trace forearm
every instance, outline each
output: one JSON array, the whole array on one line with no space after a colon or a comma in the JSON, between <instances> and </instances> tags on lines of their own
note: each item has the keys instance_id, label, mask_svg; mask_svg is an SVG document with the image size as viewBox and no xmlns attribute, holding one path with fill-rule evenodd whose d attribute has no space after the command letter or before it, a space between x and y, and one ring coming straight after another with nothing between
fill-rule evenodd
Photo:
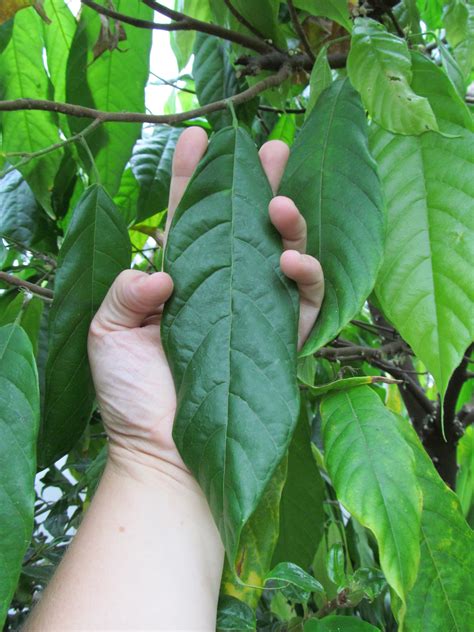
<instances>
[{"instance_id":1,"label":"forearm","mask_svg":"<svg viewBox=\"0 0 474 632\"><path fill-rule=\"evenodd\" d=\"M109 459L104 475L78 532L39 604L26 624L25 632L49 632L73 630L90 631L97 630L189 630L215 631L215 617L223 560L223 549L206 500L190 475L164 462L158 468L131 461L125 469Z\"/></svg>"}]
</instances>

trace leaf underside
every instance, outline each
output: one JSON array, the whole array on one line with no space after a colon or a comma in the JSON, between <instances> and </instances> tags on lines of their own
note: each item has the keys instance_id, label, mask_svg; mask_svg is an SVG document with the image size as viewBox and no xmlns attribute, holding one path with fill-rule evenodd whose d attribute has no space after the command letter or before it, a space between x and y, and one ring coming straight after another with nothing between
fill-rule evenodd
<instances>
[{"instance_id":1,"label":"leaf underside","mask_svg":"<svg viewBox=\"0 0 474 632\"><path fill-rule=\"evenodd\" d=\"M279 270L280 240L268 217L268 205L272 194L252 140L242 129L226 128L215 135L176 212L165 255L164 267L175 279L175 292L166 305L162 323L162 339L172 370L177 391L178 405L174 428L174 440L185 462L194 474L207 496L226 548L230 563L234 563L242 528L255 509L272 475L287 449L298 413L298 392L296 384L296 341L298 310L298 295L294 286Z\"/></svg>"}]
</instances>

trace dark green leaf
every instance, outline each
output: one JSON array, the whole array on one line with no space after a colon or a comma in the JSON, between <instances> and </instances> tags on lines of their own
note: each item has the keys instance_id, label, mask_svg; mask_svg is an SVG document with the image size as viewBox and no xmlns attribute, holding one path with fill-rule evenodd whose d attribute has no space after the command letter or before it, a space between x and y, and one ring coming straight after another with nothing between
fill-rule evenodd
<instances>
[{"instance_id":1,"label":"dark green leaf","mask_svg":"<svg viewBox=\"0 0 474 632\"><path fill-rule=\"evenodd\" d=\"M303 354L307 355L335 337L342 328L361 308L372 288L381 262L383 245L384 225L382 196L375 163L368 150L366 117L358 95L346 79L334 83L321 95L294 143L280 190L281 194L291 197L306 219L308 230L308 253L319 258L325 273L325 297L321 313L303 349Z\"/></svg>"},{"instance_id":2,"label":"dark green leaf","mask_svg":"<svg viewBox=\"0 0 474 632\"><path fill-rule=\"evenodd\" d=\"M296 383L296 332L298 312L298 295L294 286L279 270L280 238L268 219L268 204L272 194L252 140L243 130L227 128L215 134L176 212L164 259L164 269L172 272L175 283L174 293L166 305L162 323L162 339L173 373L178 395L178 407L174 427L175 442L185 462L196 477L208 498L228 554L230 564L234 564L242 528L255 509L278 464L287 450L298 413L298 393Z\"/></svg>"},{"instance_id":3,"label":"dark green leaf","mask_svg":"<svg viewBox=\"0 0 474 632\"><path fill-rule=\"evenodd\" d=\"M48 99L50 95L48 81L43 62L43 28L41 19L32 7L21 11L15 16L13 32L10 42L0 57L0 74L3 86L3 98L7 100L21 98ZM23 110L2 113L3 137L3 152L22 152L31 153L47 147L59 141L58 129L53 114L49 112ZM49 153L22 166L21 171L38 200L47 211L52 213L51 196L55 176L62 158L62 149ZM11 162L19 162L19 157L11 158Z\"/></svg>"},{"instance_id":4,"label":"dark green leaf","mask_svg":"<svg viewBox=\"0 0 474 632\"><path fill-rule=\"evenodd\" d=\"M323 400L321 407L325 453L325 462L340 501L359 522L373 532L378 542L381 566L389 583L404 602L416 578L420 552L419 547L421 504L421 493L415 476L413 453L394 426L394 417L385 407L376 393L369 387L362 386L342 393L329 394Z\"/></svg>"},{"instance_id":5,"label":"dark green leaf","mask_svg":"<svg viewBox=\"0 0 474 632\"><path fill-rule=\"evenodd\" d=\"M474 618L474 535L464 519L457 497L440 478L411 425L404 419L398 417L398 426L404 437L411 447L415 456L416 474L423 493L423 510L421 524L421 554L419 571L415 584L408 595L405 623L407 632L425 632L425 630L448 630L463 632L470 629Z\"/></svg>"},{"instance_id":6,"label":"dark green leaf","mask_svg":"<svg viewBox=\"0 0 474 632\"><path fill-rule=\"evenodd\" d=\"M356 617L334 615L330 615L319 620L313 619L307 622L304 626L304 632L380 632L380 630L372 625Z\"/></svg>"},{"instance_id":7,"label":"dark green leaf","mask_svg":"<svg viewBox=\"0 0 474 632\"><path fill-rule=\"evenodd\" d=\"M378 128L372 129L371 144L378 163L385 191L388 215L387 239L383 265L377 280L376 292L383 311L435 378L439 391L443 397L451 375L474 336L474 322L470 315L474 298L469 265L474 226L473 217L474 180L471 176L474 160L470 115L444 72L420 54L413 54L413 84L419 93L429 98L443 132L454 137L448 138L431 132L418 137L405 137L390 134Z\"/></svg>"},{"instance_id":8,"label":"dark green leaf","mask_svg":"<svg viewBox=\"0 0 474 632\"><path fill-rule=\"evenodd\" d=\"M0 55L4 50L10 41L13 30L14 19L11 19L6 22L0 25Z\"/></svg>"},{"instance_id":9,"label":"dark green leaf","mask_svg":"<svg viewBox=\"0 0 474 632\"><path fill-rule=\"evenodd\" d=\"M218 632L237 632L254 631L256 627L256 623L254 611L244 603L235 598L225 595L220 598L218 606L216 628Z\"/></svg>"},{"instance_id":10,"label":"dark green leaf","mask_svg":"<svg viewBox=\"0 0 474 632\"><path fill-rule=\"evenodd\" d=\"M155 128L152 136L138 141L134 149L131 164L133 173L140 186L137 207L137 221L141 221L154 214L167 208L170 187L172 160L177 141L183 130L163 125Z\"/></svg>"},{"instance_id":11,"label":"dark green leaf","mask_svg":"<svg viewBox=\"0 0 474 632\"><path fill-rule=\"evenodd\" d=\"M2 302L0 305L0 326L17 322L29 337L35 356L37 351L40 322L44 303L41 299L37 298L26 297L24 293L17 293L14 299L9 301L7 306ZM0 299L7 298L3 294Z\"/></svg>"},{"instance_id":12,"label":"dark green leaf","mask_svg":"<svg viewBox=\"0 0 474 632\"><path fill-rule=\"evenodd\" d=\"M312 576L295 564L288 562L281 562L266 575L266 581L272 581L272 583L278 587L283 588L287 584L291 584L304 591L311 592L325 593L321 584Z\"/></svg>"},{"instance_id":13,"label":"dark green leaf","mask_svg":"<svg viewBox=\"0 0 474 632\"><path fill-rule=\"evenodd\" d=\"M92 411L94 392L87 357L87 337L90 322L112 282L121 270L129 266L131 254L127 231L122 218L111 200L102 187L95 185L86 190L76 208L60 253L55 283L55 294L49 321L49 349L46 370L45 398L39 445L39 460L42 465L47 465L67 452L75 443L83 432Z\"/></svg>"},{"instance_id":14,"label":"dark green leaf","mask_svg":"<svg viewBox=\"0 0 474 632\"><path fill-rule=\"evenodd\" d=\"M292 562L306 570L310 567L324 530L325 514L323 505L324 495L324 484L312 453L310 440L309 423L303 399L299 421L288 452L288 471L280 505L280 524L278 540L272 561L273 565L286 561Z\"/></svg>"},{"instance_id":15,"label":"dark green leaf","mask_svg":"<svg viewBox=\"0 0 474 632\"><path fill-rule=\"evenodd\" d=\"M148 78L149 58L151 43L151 30L138 29L131 25L111 22L110 28L119 29L122 39L113 50L106 50L94 60L94 49L100 29L101 22L97 13L83 5L81 12L81 19L72 44L67 71L67 95L68 101L106 111L124 111L145 112L145 86ZM99 131L88 137L103 186L111 196L115 195L119 187L123 170L131 155L133 146L140 133L140 124L106 123ZM118 11L139 19L152 19L154 10L135 0L116 0L114 7ZM71 130L78 132L91 122L70 117L69 121ZM128 79L124 90L124 77Z\"/></svg>"},{"instance_id":16,"label":"dark green leaf","mask_svg":"<svg viewBox=\"0 0 474 632\"><path fill-rule=\"evenodd\" d=\"M0 235L10 238L26 247L32 246L47 235L48 227L45 214L43 210L36 200L31 189L19 171L12 171L0 180ZM51 241L51 235L49 235L49 241Z\"/></svg>"},{"instance_id":17,"label":"dark green leaf","mask_svg":"<svg viewBox=\"0 0 474 632\"><path fill-rule=\"evenodd\" d=\"M136 222L138 209L139 185L130 166L123 172L118 192L112 199L122 215L127 226L129 226Z\"/></svg>"},{"instance_id":18,"label":"dark green leaf","mask_svg":"<svg viewBox=\"0 0 474 632\"><path fill-rule=\"evenodd\" d=\"M17 325L11 324L0 328L0 460L2 464L1 473L0 500L0 625L2 625L20 573L22 560L30 541L33 521L35 495L34 490L34 480L36 469L35 448L39 417L39 397L36 367L32 348L26 333Z\"/></svg>"},{"instance_id":19,"label":"dark green leaf","mask_svg":"<svg viewBox=\"0 0 474 632\"><path fill-rule=\"evenodd\" d=\"M378 568L358 568L350 578L349 585L349 600L354 603L354 593L360 593L360 599L364 596L371 601L381 594L383 590L388 586L384 575Z\"/></svg>"},{"instance_id":20,"label":"dark green leaf","mask_svg":"<svg viewBox=\"0 0 474 632\"><path fill-rule=\"evenodd\" d=\"M347 70L352 84L360 93L365 106L376 123L393 133L418 135L430 130L437 130L438 126L429 102L426 98L416 94L410 85L412 76L410 53L406 41L386 31L381 23L366 18L356 18L350 51L347 62Z\"/></svg>"}]
</instances>

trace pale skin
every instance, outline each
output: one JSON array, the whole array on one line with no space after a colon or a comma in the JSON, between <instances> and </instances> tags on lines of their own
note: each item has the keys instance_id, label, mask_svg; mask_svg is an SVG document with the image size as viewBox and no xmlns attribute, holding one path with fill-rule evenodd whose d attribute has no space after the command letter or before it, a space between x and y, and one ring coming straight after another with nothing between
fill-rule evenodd
<instances>
[{"instance_id":1,"label":"pale skin","mask_svg":"<svg viewBox=\"0 0 474 632\"><path fill-rule=\"evenodd\" d=\"M91 324L88 345L89 356L100 409L109 440L108 461L97 491L76 536L39 603L23 628L25 632L181 630L210 632L215 630L215 618L224 553L221 541L205 498L177 451L172 438L176 399L172 376L160 342L160 316L163 305L173 291L172 277L162 272L151 274L130 270L118 275ZM317 318L324 294L323 273L317 260L306 254L306 223L291 200L277 195L269 204L269 218L281 235L283 250L280 262L282 272L297 283L300 295L299 345L304 341ZM207 136L200 127L191 127L181 135L174 156L167 230L175 209L197 164L207 148ZM260 160L275 193L288 158L288 147L280 141L270 141L260 149Z\"/></svg>"}]
</instances>

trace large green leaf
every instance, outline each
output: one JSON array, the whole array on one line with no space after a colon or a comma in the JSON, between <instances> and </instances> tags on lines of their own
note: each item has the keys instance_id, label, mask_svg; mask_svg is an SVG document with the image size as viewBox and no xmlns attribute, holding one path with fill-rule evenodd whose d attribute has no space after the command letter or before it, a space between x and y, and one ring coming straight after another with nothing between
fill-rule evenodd
<instances>
[{"instance_id":1,"label":"large green leaf","mask_svg":"<svg viewBox=\"0 0 474 632\"><path fill-rule=\"evenodd\" d=\"M48 67L49 72L54 89L54 100L61 102L66 101L66 71L69 52L73 39L77 24L76 20L71 11L64 0L45 0L44 5L44 9L51 21L50 25L43 23L44 35L44 40L47 57Z\"/></svg>"},{"instance_id":2,"label":"large green leaf","mask_svg":"<svg viewBox=\"0 0 474 632\"><path fill-rule=\"evenodd\" d=\"M0 463L2 464L0 476L0 626L4 620L19 577L23 557L30 541L33 524L35 494L34 487L34 479L36 471L35 447L39 418L39 398L37 374L33 351L27 335L18 325L11 324L0 328Z\"/></svg>"},{"instance_id":3,"label":"large green leaf","mask_svg":"<svg viewBox=\"0 0 474 632\"><path fill-rule=\"evenodd\" d=\"M6 100L22 98L41 99L48 99L50 95L47 75L43 63L43 29L41 19L32 7L21 11L16 14L12 36L8 45L0 57L0 73L3 89L2 98ZM53 113L47 112L22 110L15 112L3 112L2 117L2 126L3 130L2 147L4 152L22 152L31 153L47 147L59 141L58 130ZM56 150L21 166L21 171L38 200L46 210L52 213L51 196L55 176L62 158L62 150ZM11 157L12 162L20 160Z\"/></svg>"},{"instance_id":4,"label":"large green leaf","mask_svg":"<svg viewBox=\"0 0 474 632\"><path fill-rule=\"evenodd\" d=\"M123 220L110 198L101 186L95 185L86 190L77 205L60 252L55 282L55 293L49 320L49 345L45 384L44 408L39 440L39 460L42 465L47 465L70 450L83 432L91 414L94 398L94 391L87 358L87 338L90 322L111 284L120 271L129 266L131 254L127 230Z\"/></svg>"},{"instance_id":5,"label":"large green leaf","mask_svg":"<svg viewBox=\"0 0 474 632\"><path fill-rule=\"evenodd\" d=\"M140 186L137 207L137 220L140 221L167 208L171 178L172 161L174 150L182 129L161 125L155 128L152 136L139 140L134 149L131 164L133 173Z\"/></svg>"},{"instance_id":6,"label":"large green leaf","mask_svg":"<svg viewBox=\"0 0 474 632\"><path fill-rule=\"evenodd\" d=\"M298 313L298 295L294 286L279 270L280 238L268 219L268 204L272 195L252 140L242 129L225 128L215 135L175 214L163 265L173 275L176 290L166 305L162 323L163 343L173 372L178 398L178 407L174 427L175 442L186 464L194 474L205 492L226 547L230 563L234 564L242 529L256 507L278 464L287 450L298 413L298 392L296 384L296 332Z\"/></svg>"},{"instance_id":7,"label":"large green leaf","mask_svg":"<svg viewBox=\"0 0 474 632\"><path fill-rule=\"evenodd\" d=\"M302 9L313 15L326 17L337 22L343 26L350 32L352 28L352 23L349 17L349 3L345 0L294 0L295 7Z\"/></svg>"},{"instance_id":8,"label":"large green leaf","mask_svg":"<svg viewBox=\"0 0 474 632\"><path fill-rule=\"evenodd\" d=\"M257 508L243 528L234 569L226 559L222 578L221 593L237 598L255 610L261 597L267 574L272 566L272 558L278 536L280 503L283 488L287 473L287 461L285 457L278 467L269 483Z\"/></svg>"},{"instance_id":9,"label":"large green leaf","mask_svg":"<svg viewBox=\"0 0 474 632\"><path fill-rule=\"evenodd\" d=\"M420 552L419 539L420 535L421 493L416 479L412 452L396 428L393 414L386 409L378 395L369 387L362 386L351 390L327 395L323 400L321 407L326 465L336 490L338 499L359 522L374 533L379 547L381 566L388 582L404 603L416 579Z\"/></svg>"},{"instance_id":10,"label":"large green leaf","mask_svg":"<svg viewBox=\"0 0 474 632\"><path fill-rule=\"evenodd\" d=\"M464 632L471 629L474 618L474 535L464 519L458 499L440 478L411 425L405 419L397 418L399 429L415 454L415 469L423 494L423 509L421 523L421 553L419 570L416 582L408 595L405 628L406 632L422 632L434 630L449 630L455 632Z\"/></svg>"},{"instance_id":11,"label":"large green leaf","mask_svg":"<svg viewBox=\"0 0 474 632\"><path fill-rule=\"evenodd\" d=\"M325 514L323 503L324 499L324 484L312 453L310 437L308 416L305 407L306 403L303 399L297 427L290 445L288 456L288 470L280 505L280 517L279 534L276 548L273 556L272 565L276 565L280 562L291 562L307 570L312 562L324 530Z\"/></svg>"},{"instance_id":12,"label":"large green leaf","mask_svg":"<svg viewBox=\"0 0 474 632\"><path fill-rule=\"evenodd\" d=\"M314 328L303 349L303 354L308 355L335 337L342 328L360 309L373 287L382 258L384 227L382 196L375 163L368 150L366 117L358 95L347 79L335 83L322 93L302 128L293 146L279 192L292 198L306 219L308 230L308 253L318 258L325 272L326 291L322 310Z\"/></svg>"},{"instance_id":13,"label":"large green leaf","mask_svg":"<svg viewBox=\"0 0 474 632\"><path fill-rule=\"evenodd\" d=\"M113 50L106 50L94 61L94 48L99 34L101 22L97 13L83 5L79 25L71 49L67 72L67 101L107 111L126 111L145 112L145 86L148 78L149 60L151 45L151 30L141 29L126 24L122 26L126 39L118 43L118 47ZM131 155L133 146L140 133L140 124L106 123L99 132L89 137L102 184L112 197L117 192L123 170ZM117 11L141 19L152 19L153 10L136 0L118 0L113 4ZM91 121L70 118L70 127L75 131L81 131ZM126 78L126 88L124 88L124 78Z\"/></svg>"},{"instance_id":14,"label":"large green leaf","mask_svg":"<svg viewBox=\"0 0 474 632\"><path fill-rule=\"evenodd\" d=\"M456 137L448 138L431 132L417 138L397 136L375 127L371 136L371 145L379 166L386 197L388 216L387 240L383 265L377 280L376 293L383 310L435 378L439 391L443 396L451 375L474 336L474 323L471 313L474 296L470 265L474 224L473 135L468 128L472 125L470 115L446 75L436 66L420 54L413 54L413 84L420 93L429 97L442 131Z\"/></svg>"},{"instance_id":15,"label":"large green leaf","mask_svg":"<svg viewBox=\"0 0 474 632\"><path fill-rule=\"evenodd\" d=\"M373 20L365 18L356 18L350 51L347 62L347 70L352 84L360 93L364 104L374 121L389 131L400 134L421 134L429 130L437 130L438 126L429 102L426 98L419 96L410 86L412 75L410 54L406 41L386 31L383 25Z\"/></svg>"}]
</instances>

